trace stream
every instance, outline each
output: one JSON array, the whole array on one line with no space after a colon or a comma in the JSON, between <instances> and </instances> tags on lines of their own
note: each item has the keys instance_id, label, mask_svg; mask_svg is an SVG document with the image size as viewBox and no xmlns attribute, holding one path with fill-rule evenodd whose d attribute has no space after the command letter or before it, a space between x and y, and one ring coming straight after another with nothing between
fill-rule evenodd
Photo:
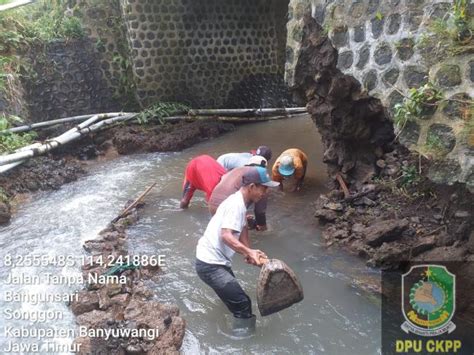
<instances>
[{"instance_id":1,"label":"stream","mask_svg":"<svg viewBox=\"0 0 474 355\"><path fill-rule=\"evenodd\" d=\"M213 354L321 354L381 354L379 300L354 286L354 279L379 278L378 272L367 268L362 260L340 251L329 250L324 247L311 204L324 189L326 175L322 161L322 146L316 129L309 116L240 126L234 132L200 144L178 153L157 153L128 156L93 164L87 176L56 191L37 193L21 206L8 226L0 228L0 279L2 292L21 289L25 293L71 292L79 286L54 285L6 285L7 276L21 274L36 275L47 272L69 275L80 274L79 266L58 267L53 265L43 267L7 266L4 261L7 255L44 254L82 256L82 242L95 237L120 210L126 201L135 197L154 181L158 184L147 197L139 222L129 229L129 254L164 254L166 263L159 282L151 285L157 301L177 303L187 324L182 350L184 354L208 353ZM269 231L251 233L252 244L272 257L285 261L299 276L306 298L297 305L267 317L257 316L257 334L246 340L233 340L224 334L226 309L211 289L198 278L194 270L195 246L210 219L203 193L196 192L188 210L179 210L179 204L184 168L191 158L200 154L218 155L229 152L246 151L267 144L273 151L272 164L281 151L291 147L302 148L308 155L310 160L304 186L298 194L271 190L267 213ZM63 303L33 304L26 302L10 303L2 296L0 303L0 326L74 328L74 316ZM237 254L232 267L244 289L251 297L256 315L256 285L259 269L245 264ZM43 323L19 319L7 319L5 312L9 309L59 311L63 318ZM2 330L0 334L0 350L9 341ZM70 343L72 339L57 337L49 340L58 343Z\"/></svg>"}]
</instances>

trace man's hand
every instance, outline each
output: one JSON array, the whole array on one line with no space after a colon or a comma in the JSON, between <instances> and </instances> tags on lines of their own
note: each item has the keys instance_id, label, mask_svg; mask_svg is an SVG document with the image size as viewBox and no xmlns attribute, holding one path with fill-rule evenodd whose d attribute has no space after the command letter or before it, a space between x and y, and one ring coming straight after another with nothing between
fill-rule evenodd
<instances>
[{"instance_id":1,"label":"man's hand","mask_svg":"<svg viewBox=\"0 0 474 355\"><path fill-rule=\"evenodd\" d=\"M258 266L262 265L264 263L260 260L263 259L267 259L267 255L260 250L256 249L250 249L249 252L249 254L245 256L245 261L249 264L255 265Z\"/></svg>"},{"instance_id":2,"label":"man's hand","mask_svg":"<svg viewBox=\"0 0 474 355\"><path fill-rule=\"evenodd\" d=\"M188 208L189 204L189 201L187 201L184 199L183 198L180 202L180 208L184 209Z\"/></svg>"},{"instance_id":3,"label":"man's hand","mask_svg":"<svg viewBox=\"0 0 474 355\"><path fill-rule=\"evenodd\" d=\"M267 225L256 225L256 230L259 231L266 231L267 229Z\"/></svg>"}]
</instances>

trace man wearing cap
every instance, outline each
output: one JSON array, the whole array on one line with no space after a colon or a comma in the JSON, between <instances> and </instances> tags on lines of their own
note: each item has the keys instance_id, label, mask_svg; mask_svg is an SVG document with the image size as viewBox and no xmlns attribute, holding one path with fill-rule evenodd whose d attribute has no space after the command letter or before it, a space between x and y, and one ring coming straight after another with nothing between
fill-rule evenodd
<instances>
[{"instance_id":1,"label":"man wearing cap","mask_svg":"<svg viewBox=\"0 0 474 355\"><path fill-rule=\"evenodd\" d=\"M231 260L236 252L242 255L248 264L259 266L262 265L260 259L267 257L262 251L250 248L250 243L246 220L247 207L252 203L258 202L266 193L267 188L278 186L277 182L271 181L266 169L262 167L251 167L242 177L242 187L220 204L215 214L211 219L203 235L199 240L196 250L196 271L201 280L211 287L232 313L235 320L248 320L250 326L255 325L255 317L252 312L251 300L238 283L231 268Z\"/></svg>"},{"instance_id":2,"label":"man wearing cap","mask_svg":"<svg viewBox=\"0 0 474 355\"><path fill-rule=\"evenodd\" d=\"M293 191L299 191L303 183L306 172L308 159L306 154L301 150L296 148L292 148L284 151L277 159L273 166L272 171L272 179L275 181L280 182L280 189L283 190L283 180L288 179L293 176L296 181L296 185Z\"/></svg>"},{"instance_id":3,"label":"man wearing cap","mask_svg":"<svg viewBox=\"0 0 474 355\"><path fill-rule=\"evenodd\" d=\"M231 170L235 168L245 166L250 158L255 155L264 157L268 162L272 156L272 152L270 148L266 146L260 146L255 150L250 151L252 152L236 153L229 153L222 155L217 158L217 162L223 166L227 171Z\"/></svg>"},{"instance_id":4,"label":"man wearing cap","mask_svg":"<svg viewBox=\"0 0 474 355\"><path fill-rule=\"evenodd\" d=\"M225 170L215 159L208 155L201 155L191 160L188 164L185 171L185 176L183 184L183 193L180 205L181 208L187 208L191 200L196 189L199 190L204 191L206 195L206 201L208 201L214 188L219 182L221 178L225 173Z\"/></svg>"},{"instance_id":5,"label":"man wearing cap","mask_svg":"<svg viewBox=\"0 0 474 355\"><path fill-rule=\"evenodd\" d=\"M238 191L242 185L242 179L246 172L250 170L252 166L257 166L266 167L267 163L266 158L256 155L251 157L245 166L236 168L229 171L222 177L218 185L214 189L208 202L209 210L212 216L215 214L218 207L224 200L232 194ZM259 231L264 231L267 229L266 222L266 217L267 197L265 194L259 201L254 204L254 208L255 220L252 218L255 228ZM250 225L250 220L248 222Z\"/></svg>"}]
</instances>

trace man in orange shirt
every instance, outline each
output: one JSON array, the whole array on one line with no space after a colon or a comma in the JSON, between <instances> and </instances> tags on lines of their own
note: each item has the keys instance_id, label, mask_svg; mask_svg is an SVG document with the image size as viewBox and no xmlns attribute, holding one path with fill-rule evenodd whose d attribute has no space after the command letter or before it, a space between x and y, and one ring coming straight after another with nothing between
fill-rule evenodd
<instances>
[{"instance_id":1,"label":"man in orange shirt","mask_svg":"<svg viewBox=\"0 0 474 355\"><path fill-rule=\"evenodd\" d=\"M306 172L308 159L306 154L301 150L296 148L292 148L285 151L278 157L272 169L272 180L280 182L280 190L283 190L283 180L294 177L296 181L296 185L293 191L299 191L303 183Z\"/></svg>"}]
</instances>

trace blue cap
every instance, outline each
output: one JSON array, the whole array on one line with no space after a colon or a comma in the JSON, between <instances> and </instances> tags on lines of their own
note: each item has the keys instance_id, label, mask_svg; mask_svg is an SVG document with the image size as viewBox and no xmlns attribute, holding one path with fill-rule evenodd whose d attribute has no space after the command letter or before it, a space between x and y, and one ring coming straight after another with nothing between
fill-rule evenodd
<instances>
[{"instance_id":1,"label":"blue cap","mask_svg":"<svg viewBox=\"0 0 474 355\"><path fill-rule=\"evenodd\" d=\"M280 164L278 168L279 173L285 176L289 176L293 175L294 171L295 171L293 159L292 157L288 155L283 155L279 160Z\"/></svg>"},{"instance_id":2,"label":"blue cap","mask_svg":"<svg viewBox=\"0 0 474 355\"><path fill-rule=\"evenodd\" d=\"M270 187L274 187L279 186L280 182L272 181L266 169L262 167L252 167L246 171L242 178L242 182L244 186L252 183L266 186Z\"/></svg>"}]
</instances>

